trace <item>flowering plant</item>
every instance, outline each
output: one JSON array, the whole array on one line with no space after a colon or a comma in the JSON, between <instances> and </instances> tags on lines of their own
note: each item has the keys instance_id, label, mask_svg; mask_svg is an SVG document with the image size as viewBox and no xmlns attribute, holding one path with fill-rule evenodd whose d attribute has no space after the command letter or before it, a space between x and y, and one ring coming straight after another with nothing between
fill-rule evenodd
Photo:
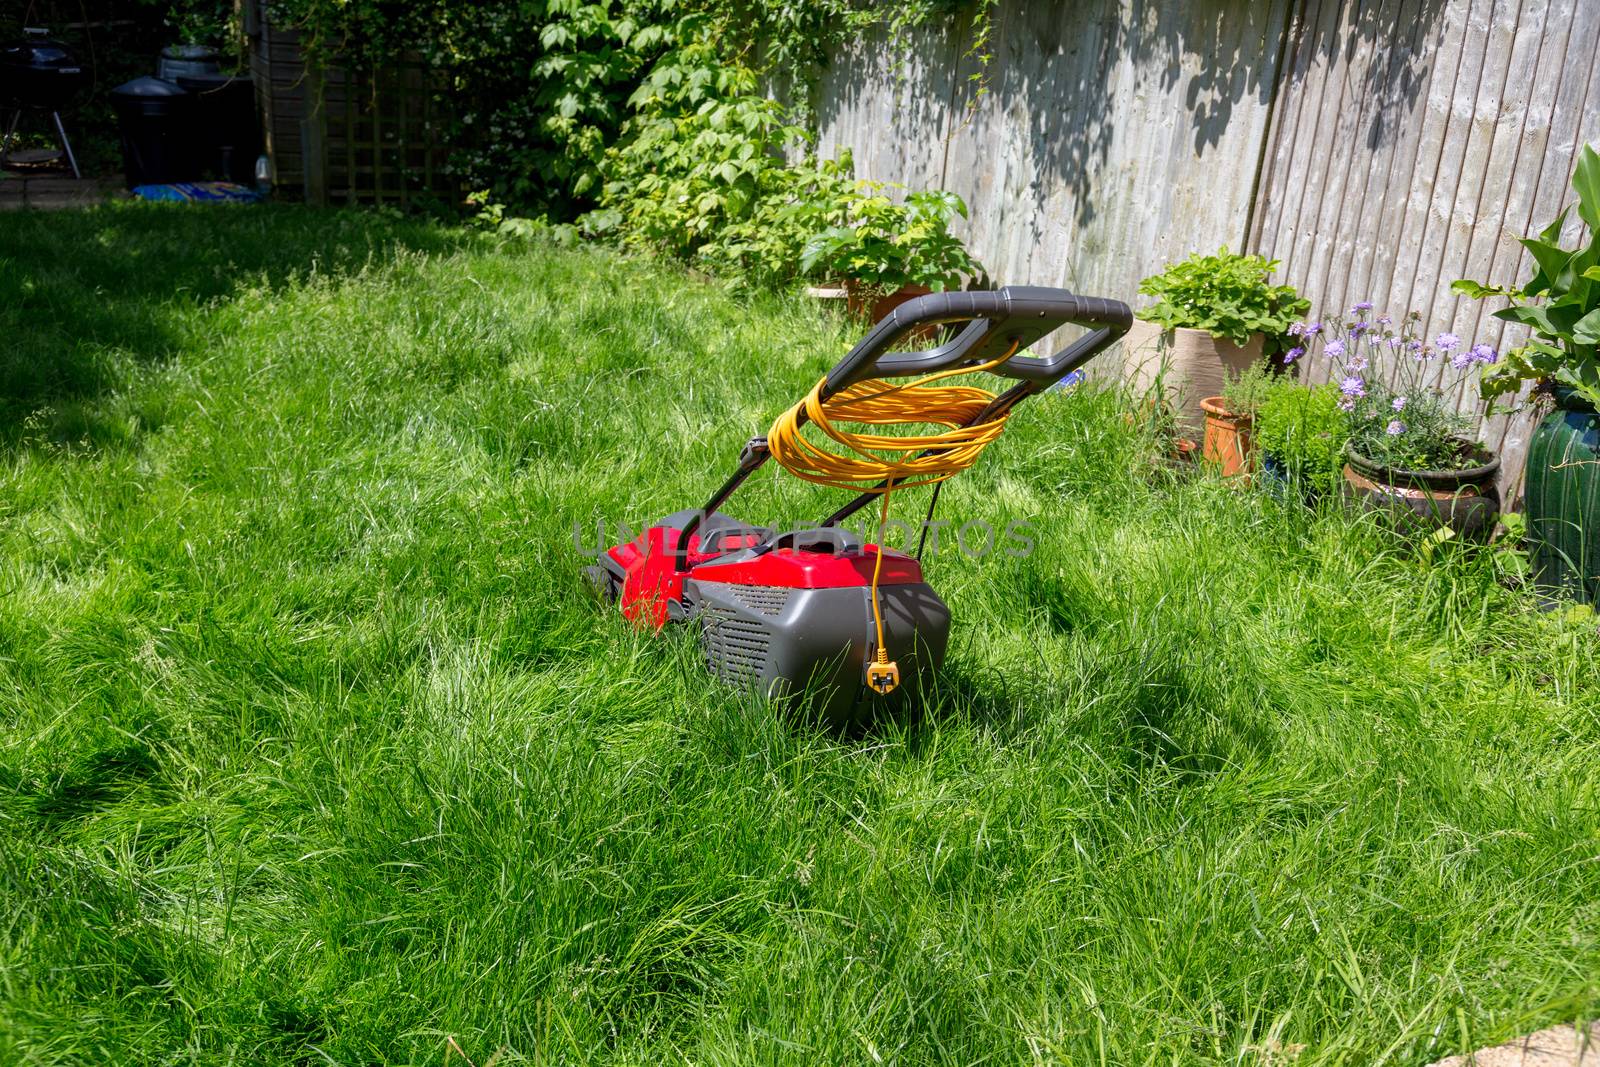
<instances>
[{"instance_id":1,"label":"flowering plant","mask_svg":"<svg viewBox=\"0 0 1600 1067\"><path fill-rule=\"evenodd\" d=\"M1456 391L1463 379L1477 368L1498 362L1498 353L1487 344L1468 345L1453 333L1440 333L1430 341L1420 335L1421 313L1411 312L1397 326L1390 315L1368 319L1373 304L1365 301L1355 304L1346 315L1289 327L1296 344L1283 357L1290 364L1315 353L1331 361L1330 373L1339 390L1338 406L1346 415L1351 445L1362 455L1380 466L1413 470L1454 470L1470 460L1476 448L1466 439L1474 420L1458 412L1445 393Z\"/></svg>"}]
</instances>

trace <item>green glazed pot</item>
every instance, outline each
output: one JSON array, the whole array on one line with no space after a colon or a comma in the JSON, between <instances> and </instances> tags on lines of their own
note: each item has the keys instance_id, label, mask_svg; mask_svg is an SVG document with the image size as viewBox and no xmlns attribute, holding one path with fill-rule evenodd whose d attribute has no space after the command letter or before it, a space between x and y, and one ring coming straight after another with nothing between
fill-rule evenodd
<instances>
[{"instance_id":1,"label":"green glazed pot","mask_svg":"<svg viewBox=\"0 0 1600 1067\"><path fill-rule=\"evenodd\" d=\"M1600 603L1600 413L1570 389L1556 387L1556 408L1542 419L1531 440L1526 461L1525 504L1535 581L1547 590L1588 603Z\"/></svg>"}]
</instances>

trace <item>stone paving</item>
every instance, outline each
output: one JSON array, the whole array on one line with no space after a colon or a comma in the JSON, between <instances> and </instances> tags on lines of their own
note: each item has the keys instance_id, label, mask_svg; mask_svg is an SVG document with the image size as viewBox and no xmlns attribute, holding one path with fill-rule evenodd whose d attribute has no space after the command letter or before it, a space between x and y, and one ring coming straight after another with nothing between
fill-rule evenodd
<instances>
[{"instance_id":1,"label":"stone paving","mask_svg":"<svg viewBox=\"0 0 1600 1067\"><path fill-rule=\"evenodd\" d=\"M0 171L0 211L30 208L43 210L87 207L114 199L124 199L130 196L123 184L121 176L75 179L67 176L26 174L10 171Z\"/></svg>"},{"instance_id":2,"label":"stone paving","mask_svg":"<svg viewBox=\"0 0 1600 1067\"><path fill-rule=\"evenodd\" d=\"M1600 1023L1593 1023L1582 1031L1570 1025L1555 1026L1497 1046L1439 1061L1430 1067L1600 1067Z\"/></svg>"}]
</instances>

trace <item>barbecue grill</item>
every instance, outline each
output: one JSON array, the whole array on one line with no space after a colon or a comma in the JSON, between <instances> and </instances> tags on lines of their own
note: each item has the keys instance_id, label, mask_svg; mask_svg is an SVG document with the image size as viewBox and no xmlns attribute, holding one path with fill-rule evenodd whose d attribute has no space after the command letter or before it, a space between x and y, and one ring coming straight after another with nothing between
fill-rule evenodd
<instances>
[{"instance_id":1,"label":"barbecue grill","mask_svg":"<svg viewBox=\"0 0 1600 1067\"><path fill-rule=\"evenodd\" d=\"M60 109L68 104L82 88L86 80L85 72L65 45L51 39L44 28L25 28L23 39L0 45L0 105L13 112L4 137L0 142L0 166L4 165L5 157L25 113L29 111L49 112L57 136L75 177L82 176L60 115Z\"/></svg>"}]
</instances>

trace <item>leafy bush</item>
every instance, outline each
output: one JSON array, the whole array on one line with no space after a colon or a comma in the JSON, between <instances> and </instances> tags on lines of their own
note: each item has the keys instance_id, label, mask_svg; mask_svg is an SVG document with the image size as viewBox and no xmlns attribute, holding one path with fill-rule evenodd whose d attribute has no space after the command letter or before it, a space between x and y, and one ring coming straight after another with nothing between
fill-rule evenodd
<instances>
[{"instance_id":1,"label":"leafy bush","mask_svg":"<svg viewBox=\"0 0 1600 1067\"><path fill-rule=\"evenodd\" d=\"M1458 279L1451 289L1475 298L1504 297L1513 305L1494 313L1497 318L1531 327L1535 337L1507 354L1503 363L1485 369L1480 387L1488 400L1503 395L1515 395L1527 380L1548 380L1567 385L1593 404L1600 405L1600 288L1600 154L1587 144L1581 153L1573 180L1579 216L1589 231L1588 240L1575 249L1563 249L1558 243L1570 205L1535 239L1522 237L1521 242L1530 252L1536 268L1534 275L1520 290Z\"/></svg>"},{"instance_id":2,"label":"leafy bush","mask_svg":"<svg viewBox=\"0 0 1600 1067\"><path fill-rule=\"evenodd\" d=\"M967 217L967 207L958 195L945 191L910 192L900 204L885 195L886 189L903 187L861 181L844 206L846 222L818 232L805 245L801 262L802 272L850 282L881 292L891 292L905 285L923 285L937 292L958 286L963 275L975 275L982 269L960 240L950 233L950 225L957 216Z\"/></svg>"},{"instance_id":3,"label":"leafy bush","mask_svg":"<svg viewBox=\"0 0 1600 1067\"><path fill-rule=\"evenodd\" d=\"M277 25L297 28L313 57L360 69L375 69L407 53L418 53L448 88L452 109L443 137L452 148L451 166L467 188L487 190L493 200L520 214L543 214L565 222L601 205L609 153L663 118L694 118L694 112L671 114L658 90L669 87L680 101L709 86L724 100L743 94L727 91L726 80L787 84L803 108L809 80L822 68L830 48L872 27L885 26L892 32L953 15L956 5L946 0L876 5L847 0L604 0L478 0L467 5L455 0L269 0L269 15ZM980 7L973 43L982 69L990 4ZM752 127L746 144L754 153L766 152L772 142ZM175 8L215 6L218 0L171 0ZM683 135L692 140L702 131L692 125Z\"/></svg>"},{"instance_id":4,"label":"leafy bush","mask_svg":"<svg viewBox=\"0 0 1600 1067\"><path fill-rule=\"evenodd\" d=\"M1332 493L1338 484L1348 432L1347 415L1338 407L1339 392L1334 385L1307 387L1283 378L1270 389L1258 408L1254 423L1254 438L1261 450L1281 464L1290 477L1322 494Z\"/></svg>"},{"instance_id":5,"label":"leafy bush","mask_svg":"<svg viewBox=\"0 0 1600 1067\"><path fill-rule=\"evenodd\" d=\"M1309 302L1299 296L1291 285L1272 286L1268 281L1279 264L1258 255L1236 255L1224 247L1214 256L1195 255L1141 281L1138 292L1156 298L1156 302L1140 313L1143 318L1168 328L1195 328L1242 346L1248 343L1252 334L1261 333L1267 338L1268 350L1276 352L1291 323L1310 308Z\"/></svg>"},{"instance_id":6,"label":"leafy bush","mask_svg":"<svg viewBox=\"0 0 1600 1067\"><path fill-rule=\"evenodd\" d=\"M697 54L710 48L702 43L685 50L657 68L629 101L639 112L625 129L621 142L606 153L601 207L581 220L590 234L616 236L627 246L651 249L747 284L778 284L797 276L804 241L818 229L841 221L852 185L849 158L787 165L782 152L805 142L803 130L789 124L782 105L759 94L755 76L746 68L726 67L707 79L695 75L708 60Z\"/></svg>"}]
</instances>

